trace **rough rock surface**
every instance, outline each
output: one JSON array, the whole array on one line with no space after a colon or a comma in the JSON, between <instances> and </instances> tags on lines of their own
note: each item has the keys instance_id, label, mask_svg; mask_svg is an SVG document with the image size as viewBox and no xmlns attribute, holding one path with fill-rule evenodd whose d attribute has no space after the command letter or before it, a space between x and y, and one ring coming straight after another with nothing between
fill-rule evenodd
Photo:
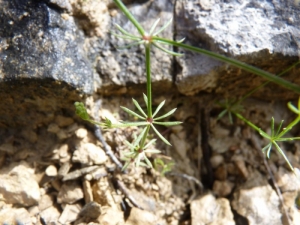
<instances>
[{"instance_id":1,"label":"rough rock surface","mask_svg":"<svg viewBox=\"0 0 300 225\"><path fill-rule=\"evenodd\" d=\"M276 0L271 2L266 0L262 1L251 0L241 1L208 1L204 0L196 1L186 1L178 1L176 8L176 22L177 40L186 36L186 42L193 45L225 55L236 58L247 63L263 69L275 74L282 72L282 68L286 68L294 63L298 60L300 41L299 36L300 32L299 13L300 7L293 1L282 1ZM178 89L181 93L190 95L201 91L205 91L235 95L239 95L259 85L263 80L256 76L234 68L217 61L206 56L184 51L185 55L177 60L181 68L176 81ZM270 85L270 88L260 90L256 95L265 98L269 98L272 96L290 98L294 95L290 93L285 96L274 93L274 85ZM297 70L291 72L285 77L293 82L300 83L299 76L295 75L300 72Z\"/></svg>"},{"instance_id":2,"label":"rough rock surface","mask_svg":"<svg viewBox=\"0 0 300 225\"><path fill-rule=\"evenodd\" d=\"M20 163L16 163L11 165L7 168L2 169L0 172L0 195L2 200L9 204L19 204L23 206L31 206L37 204L40 199L40 193L39 186L34 177L34 171L25 161Z\"/></svg>"},{"instance_id":3,"label":"rough rock surface","mask_svg":"<svg viewBox=\"0 0 300 225\"><path fill-rule=\"evenodd\" d=\"M24 125L31 122L33 126L49 122L53 111L64 110L71 114L72 103L80 98L80 93L91 93L95 90L103 95L120 94L136 94L144 91L145 82L144 59L142 45L123 50L117 50L117 46L123 46L127 43L109 33L110 30L117 31L113 23L117 23L130 32L137 34L137 32L123 14L119 12L111 1L49 0L36 2L32 0L20 1L2 0L0 18L3 25L0 31L0 96L5 107L0 108L0 125L5 127ZM277 74L298 60L300 37L299 20L299 6L291 0L282 2L278 0L273 2L250 0L241 2L231 1L222 2L216 1L183 1L162 0L158 1L126 1L128 8L148 31L157 18L161 19L160 26L174 16L173 24L160 35L164 37L177 39L185 37L187 43L236 58L273 73ZM186 95L196 94L202 91L234 96L240 95L263 82L260 78L204 56L184 51L185 55L176 59L153 47L152 54L152 69L153 93L160 94L177 91ZM272 84L255 94L266 99L275 98L294 98L294 94ZM284 76L295 83L300 83L299 69L295 68ZM278 91L274 92L275 87Z\"/></svg>"},{"instance_id":4,"label":"rough rock surface","mask_svg":"<svg viewBox=\"0 0 300 225\"><path fill-rule=\"evenodd\" d=\"M89 126L85 126L73 117L73 101L79 99L79 94L96 90L96 94L86 100L91 115L96 113L94 102L101 98L102 102L99 114L102 120L106 117L115 121L132 119L120 111L120 105L130 108L134 107L130 99L126 98L125 94L139 94L144 88L145 77L143 68L144 60L141 45L128 50L116 51L116 47L126 43L108 34L115 21L130 30L130 25L116 9L111 0L67 0L15 1L1 0L0 19L14 18L3 23L12 36L0 36L0 101L0 161L2 184L0 203L0 223L67 224L81 225L92 224L158 224L165 225L209 223L214 224L287 224L288 216L295 225L299 224L300 215L294 203L299 197L299 186L291 173L287 172L285 160L273 151L269 160L269 171L261 156L261 147L266 144L259 135L237 120L233 127L226 118L217 119L220 108L212 106L210 113L204 119L199 117L202 112L201 107L211 106L213 95L206 98L179 96L172 82L176 80L179 91L187 95L202 91L220 94L231 91L232 96L258 84L261 80L207 58L186 53L184 57L176 59L154 49L152 58L154 90L153 108L157 106L163 99L167 98L165 112L177 108L172 120L184 121L182 125L166 129L159 127L163 134L174 146L168 147L158 141L155 146L165 155L163 159L174 164L172 171L163 177L156 170L141 168L129 168L127 173L122 173L105 153L106 149ZM174 23L163 35L172 38L187 37L186 42L202 47L238 58L274 73L280 72L297 59L297 46L292 43L292 38L298 43L298 24L298 8L291 5L289 0L279 6L277 1L261 1L256 5L254 1L205 1L129 0L125 2L142 23L148 29L159 15L162 24L172 16L175 8ZM264 31L267 30L267 18L274 18L273 13L279 13L274 28L279 27L282 18L292 17L291 21L283 20L291 38L281 39L283 48L267 40L249 41L256 37L249 32L238 33L231 22L240 23L239 16L252 19L252 15L265 20ZM269 119L274 116L276 121L283 119L287 122L295 117L286 111L286 102L282 103L252 100L246 100L244 116L267 132L270 127ZM120 153L126 148L124 140L132 141L137 128L103 130L103 138L114 156L120 159ZM300 145L295 142L281 144L293 166L300 168ZM222 42L233 43L235 34L247 43L240 46L222 46ZM273 96L292 97L286 92L274 92L276 86L269 86ZM291 80L299 69L295 67L287 77ZM223 35L218 36L210 22L217 26ZM18 33L12 32L12 28L27 27ZM270 97L269 89L265 89L262 98ZM18 4L17 10L6 10L13 4ZM13 125L28 125L21 129L12 128ZM249 30L251 21L242 20ZM206 129L201 128L204 122L211 122ZM275 194L275 183L282 193ZM11 173L10 165L20 169ZM275 181L270 179L271 171L275 174ZM17 60L16 67L6 68ZM298 136L299 132L296 127L293 135ZM47 50L44 55L37 47ZM205 146L210 146L208 153L204 150ZM30 19L35 19L36 23L29 23ZM44 36L39 33L38 28L42 29ZM24 45L24 37L30 37ZM157 97L165 92L170 94ZM37 78L43 74L47 78ZM11 78L8 82L3 76ZM278 33L286 30L279 28ZM11 75L10 70L18 74ZM98 75L93 77L93 70ZM213 194L204 195L208 191ZM107 96L102 98L99 93Z\"/></svg>"},{"instance_id":5,"label":"rough rock surface","mask_svg":"<svg viewBox=\"0 0 300 225\"><path fill-rule=\"evenodd\" d=\"M233 214L231 211L229 202L227 199L223 198L216 199L212 194L207 194L203 196L202 196L198 199L194 200L191 204L192 224L193 225L202 225L206 224L217 225L235 225L235 223L233 219Z\"/></svg>"},{"instance_id":6,"label":"rough rock surface","mask_svg":"<svg viewBox=\"0 0 300 225\"><path fill-rule=\"evenodd\" d=\"M87 58L83 48L84 40L83 32L77 27L73 17L68 16L52 4L45 1L35 1L31 0L19 1L1 0L0 19L2 25L0 29L0 93L1 103L6 106L0 108L0 126L12 126L28 124L30 120L34 125L47 122L51 113L58 110L71 108L72 103L79 99L77 91L84 93L91 93L93 90L93 74L91 66Z\"/></svg>"},{"instance_id":7,"label":"rough rock surface","mask_svg":"<svg viewBox=\"0 0 300 225\"><path fill-rule=\"evenodd\" d=\"M280 204L278 195L276 193L268 183L263 179L259 173L253 173L252 175L242 186L234 195L234 199L232 203L233 208L241 215L247 218L250 225L260 224L265 225L269 224L280 225L282 224L281 218L282 216L280 210L279 204Z\"/></svg>"},{"instance_id":8,"label":"rough rock surface","mask_svg":"<svg viewBox=\"0 0 300 225\"><path fill-rule=\"evenodd\" d=\"M139 65L145 65L144 52L144 46L138 46L123 50L116 50L119 48L128 44L128 40L125 41L112 35L107 35L103 40L91 41L92 52L97 51L96 64L96 69L101 80L100 88L97 90L101 93L106 95L112 92L117 94L132 93L137 93L145 90L146 74L144 68ZM142 4L128 4L127 6L131 12L142 25L145 31L149 31L153 23L160 17L160 21L157 30L173 17L173 0L161 0L159 1L147 1ZM172 89L172 57L156 48L152 48L151 55L153 90L157 93L165 93ZM139 35L136 29L120 11L114 11L114 15L111 19L112 24L116 23L130 33ZM172 38L173 32L172 25L160 34L167 38ZM110 28L114 33L119 33L115 26L111 26ZM170 47L166 46L164 47L171 49Z\"/></svg>"}]
</instances>

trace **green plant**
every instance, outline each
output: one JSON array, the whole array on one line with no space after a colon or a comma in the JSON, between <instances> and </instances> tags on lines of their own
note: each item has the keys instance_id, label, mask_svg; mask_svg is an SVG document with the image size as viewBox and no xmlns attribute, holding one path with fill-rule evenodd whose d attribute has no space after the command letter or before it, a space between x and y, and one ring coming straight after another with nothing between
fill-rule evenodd
<instances>
[{"instance_id":1,"label":"green plant","mask_svg":"<svg viewBox=\"0 0 300 225\"><path fill-rule=\"evenodd\" d=\"M141 25L128 10L121 0L113 0L116 4L137 29L139 35L135 35L128 32L119 25L115 24L117 29L120 33L110 32L115 36L132 42L122 48L128 48L133 46L142 44L145 48L146 87L146 94L143 95L147 110L144 112L138 102L133 99L133 102L139 113L133 111L125 107L121 107L125 112L141 120L137 122L124 122L117 124L113 124L108 118L103 122L94 121L90 119L83 104L78 102L75 103L76 113L83 119L106 128L118 128L132 126L140 126L144 127L140 133L132 143L126 142L129 149L127 152L122 153L122 159L126 161L123 170L132 163L136 166L143 166L152 167L152 164L148 158L146 153L159 153L159 150L148 148L155 142L155 138L147 142L147 138L151 128L162 141L169 145L171 144L158 132L154 125L158 125L171 126L180 124L182 122L164 122L158 121L173 114L176 109L174 109L164 115L156 117L159 111L164 106L165 100L158 106L154 113L152 113L152 99L151 76L151 60L150 51L151 47L155 47L169 54L176 56L181 56L182 54L171 51L161 45L171 45L208 56L227 63L262 77L268 80L268 82L273 82L297 93L300 93L300 87L280 77L234 59L229 58L216 53L188 45L183 43L184 39L177 41L166 39L158 36L167 26L171 24L172 20L169 21L163 26L160 29L156 30L159 20L154 23L149 32L146 32ZM287 161L291 169L295 171L288 161L284 153L277 143L280 141L295 140L300 138L282 138L288 131L299 122L300 118L299 109L289 104L289 108L299 116L285 129L281 131L281 124L275 133L274 120L272 120L272 133L269 135L263 131L239 114L241 107L241 102L259 88L268 83L265 83L252 91L239 100L228 100L224 103L219 103L225 108L218 118L220 118L228 112L231 122L233 114L253 128L270 141L268 145L262 149L268 156L273 145ZM169 171L172 165L170 164L165 165L162 160L156 159L154 164L161 167L163 173Z\"/></svg>"},{"instance_id":2,"label":"green plant","mask_svg":"<svg viewBox=\"0 0 300 225\"><path fill-rule=\"evenodd\" d=\"M300 122L300 109L299 111L300 104L300 97L298 103L298 109L290 102L288 104L288 108L293 112L297 114L297 117L284 128L282 126L284 121L282 120L279 125L275 132L275 122L273 117L271 120L271 134L268 134L259 128L240 114L243 108L242 103L248 97L261 88L269 83L268 81L250 91L245 95L238 100L230 100L226 99L225 102L218 102L216 103L225 109L218 115L218 119L222 118L227 112L228 114L229 120L231 124L233 123L232 114L238 118L243 121L259 133L262 137L266 138L269 142L266 146L262 148L262 153L266 154L267 158L270 158L270 153L274 146L276 150L280 153L287 163L290 168L298 178L300 181L300 173L299 169L293 167L286 156L283 150L278 144L277 142L291 141L300 139L300 137L292 137L284 138L283 136L288 132L296 125ZM278 77L283 75L290 70L300 63L299 61L294 64L279 74Z\"/></svg>"}]
</instances>

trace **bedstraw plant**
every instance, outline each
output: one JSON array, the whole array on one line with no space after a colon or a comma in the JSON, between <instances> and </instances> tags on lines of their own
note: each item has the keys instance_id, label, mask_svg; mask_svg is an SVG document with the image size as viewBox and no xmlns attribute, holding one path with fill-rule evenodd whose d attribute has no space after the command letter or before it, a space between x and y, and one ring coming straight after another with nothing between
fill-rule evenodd
<instances>
[{"instance_id":1,"label":"bedstraw plant","mask_svg":"<svg viewBox=\"0 0 300 225\"><path fill-rule=\"evenodd\" d=\"M174 113L176 108L163 115L159 116L159 112L166 102L162 101L153 113L152 108L151 68L151 58L150 51L152 47L157 48L166 53L178 57L183 54L172 51L164 46L173 46L205 55L229 64L262 77L268 81L250 92L239 100L225 100L225 103L218 103L225 108L220 114L219 119L228 112L231 122L233 114L258 132L263 137L269 140L269 144L261 149L269 157L272 148L275 148L284 158L293 172L299 176L298 170L291 165L284 152L278 144L278 142L296 140L300 137L286 138L283 136L296 125L300 120L300 98L297 108L290 103L287 105L297 116L295 120L290 123L287 127L282 129L283 121L279 124L279 127L275 130L274 119L271 120L271 134L268 134L249 121L240 114L242 101L258 89L270 82L275 83L288 89L300 94L300 87L296 84L290 82L284 79L279 75L275 75L234 59L203 49L185 44L183 39L179 41L169 40L158 35L172 23L172 19L158 29L157 27L160 21L158 18L147 33L141 25L128 10L121 0L114 0L115 3L136 28L138 32L138 35L130 33L117 24L115 24L117 32L111 32L112 35L129 41L129 43L121 48L129 48L136 45L143 45L145 49L146 90L146 94L143 94L144 101L146 106L146 111L143 111L139 103L135 99L131 99L137 110L134 111L125 107L121 107L125 112L139 119L141 121L133 122L121 122L117 124L113 124L108 118L101 122L95 121L90 118L85 108L83 103L75 102L76 112L81 118L104 128L119 128L133 126L143 127L132 143L127 142L125 143L128 147L127 151L121 153L121 159L125 160L124 171L131 163L135 166L141 166L152 167L152 163L148 158L148 154L155 154L161 151L151 148L156 139L148 140L150 130L153 130L156 135L167 145L171 145L165 137L156 129L155 125L172 126L180 124L179 121L166 122L160 121ZM172 164L164 164L164 160L159 159L154 160L156 167L162 168L162 173L170 171Z\"/></svg>"}]
</instances>

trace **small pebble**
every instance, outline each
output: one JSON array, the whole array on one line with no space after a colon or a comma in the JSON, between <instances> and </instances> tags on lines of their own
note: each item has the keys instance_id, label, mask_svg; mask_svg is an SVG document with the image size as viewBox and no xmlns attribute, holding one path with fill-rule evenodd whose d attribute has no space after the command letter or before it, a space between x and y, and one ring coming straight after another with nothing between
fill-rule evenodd
<instances>
[{"instance_id":1,"label":"small pebble","mask_svg":"<svg viewBox=\"0 0 300 225\"><path fill-rule=\"evenodd\" d=\"M84 128L79 128L75 133L75 134L78 138L82 139L87 136L87 132L88 133L86 129Z\"/></svg>"},{"instance_id":2,"label":"small pebble","mask_svg":"<svg viewBox=\"0 0 300 225\"><path fill-rule=\"evenodd\" d=\"M48 126L47 130L48 132L53 133L58 133L60 129L58 125L54 123L52 123Z\"/></svg>"},{"instance_id":3,"label":"small pebble","mask_svg":"<svg viewBox=\"0 0 300 225\"><path fill-rule=\"evenodd\" d=\"M216 155L212 156L210 160L212 168L216 168L224 162L224 157L221 155Z\"/></svg>"},{"instance_id":4,"label":"small pebble","mask_svg":"<svg viewBox=\"0 0 300 225\"><path fill-rule=\"evenodd\" d=\"M50 177L54 177L57 176L58 172L57 173L57 168L53 165L49 165L46 169L45 171L46 175Z\"/></svg>"},{"instance_id":5,"label":"small pebble","mask_svg":"<svg viewBox=\"0 0 300 225\"><path fill-rule=\"evenodd\" d=\"M215 194L220 197L224 197L228 196L231 192L234 186L234 184L229 181L220 181L216 180L213 185L213 190L214 194Z\"/></svg>"},{"instance_id":6,"label":"small pebble","mask_svg":"<svg viewBox=\"0 0 300 225\"><path fill-rule=\"evenodd\" d=\"M223 181L227 179L228 174L227 170L227 166L224 164L223 164L219 166L214 173L216 179Z\"/></svg>"}]
</instances>

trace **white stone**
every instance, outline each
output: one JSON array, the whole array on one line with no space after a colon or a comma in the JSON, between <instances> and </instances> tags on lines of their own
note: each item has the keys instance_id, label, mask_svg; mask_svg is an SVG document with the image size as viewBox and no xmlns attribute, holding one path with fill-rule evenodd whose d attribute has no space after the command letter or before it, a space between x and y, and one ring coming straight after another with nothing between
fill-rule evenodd
<instances>
[{"instance_id":1,"label":"white stone","mask_svg":"<svg viewBox=\"0 0 300 225\"><path fill-rule=\"evenodd\" d=\"M256 224L265 225L282 225L281 219L282 215L280 209L280 204L278 195L276 193L263 177L257 172L250 175L250 177L234 194L234 198L232 202L232 207L241 215L247 218L249 225L258 225Z\"/></svg>"},{"instance_id":2,"label":"white stone","mask_svg":"<svg viewBox=\"0 0 300 225\"><path fill-rule=\"evenodd\" d=\"M64 208L64 209L58 221L62 224L68 224L75 221L76 220L81 209L81 206L78 204L71 205L67 204Z\"/></svg>"},{"instance_id":3,"label":"white stone","mask_svg":"<svg viewBox=\"0 0 300 225\"><path fill-rule=\"evenodd\" d=\"M53 177L57 176L57 169L54 165L50 165L46 168L45 172L47 176Z\"/></svg>"},{"instance_id":4,"label":"white stone","mask_svg":"<svg viewBox=\"0 0 300 225\"><path fill-rule=\"evenodd\" d=\"M107 157L103 149L96 145L92 143L83 143L79 148L78 150L74 151L72 159L73 162L78 162L84 164L91 165L95 164L97 165L105 163L107 161Z\"/></svg>"},{"instance_id":5,"label":"white stone","mask_svg":"<svg viewBox=\"0 0 300 225\"><path fill-rule=\"evenodd\" d=\"M24 208L6 208L0 210L0 224L6 225L15 224L32 224L31 216L30 215L28 211Z\"/></svg>"},{"instance_id":6,"label":"white stone","mask_svg":"<svg viewBox=\"0 0 300 225\"><path fill-rule=\"evenodd\" d=\"M42 211L40 214L41 219L44 223L45 224L57 224L59 217L61 214L60 212L56 207L52 206Z\"/></svg>"},{"instance_id":7,"label":"white stone","mask_svg":"<svg viewBox=\"0 0 300 225\"><path fill-rule=\"evenodd\" d=\"M127 220L126 221L125 225L151 225L156 224L157 219L155 215L155 214L152 213L148 211L143 210L136 208L132 208L130 212L130 214Z\"/></svg>"},{"instance_id":8,"label":"white stone","mask_svg":"<svg viewBox=\"0 0 300 225\"><path fill-rule=\"evenodd\" d=\"M26 162L21 162L17 163L12 163L9 167L4 169L0 171L0 198L4 200L6 203L13 204L17 204L25 206L31 206L37 204L40 199L40 193L39 186L35 178L33 169L28 166Z\"/></svg>"},{"instance_id":9,"label":"white stone","mask_svg":"<svg viewBox=\"0 0 300 225\"><path fill-rule=\"evenodd\" d=\"M232 213L228 199L222 198L216 199L213 195L209 193L191 202L191 209L192 225L207 225L205 224L214 225L235 225L235 223L233 217L233 213Z\"/></svg>"}]
</instances>

